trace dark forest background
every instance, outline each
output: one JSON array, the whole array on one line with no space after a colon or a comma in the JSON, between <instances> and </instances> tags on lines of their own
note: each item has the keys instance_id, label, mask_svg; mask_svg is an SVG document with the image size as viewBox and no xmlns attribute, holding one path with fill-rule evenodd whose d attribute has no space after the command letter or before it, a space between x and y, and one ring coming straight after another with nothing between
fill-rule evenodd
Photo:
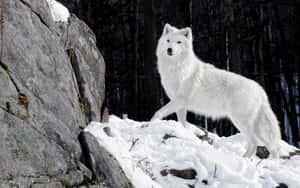
<instances>
[{"instance_id":1,"label":"dark forest background","mask_svg":"<svg viewBox=\"0 0 300 188\"><path fill-rule=\"evenodd\" d=\"M112 114L122 116L126 115L131 119L148 121L157 109L167 102L168 100L160 84L156 65L155 48L165 23L169 23L177 27L191 27L193 31L195 53L199 58L216 66L240 74L257 81L264 87L268 95L274 111L279 119L283 138L293 144L299 146L300 139L299 135L300 115L299 103L300 99L300 71L299 48L300 4L299 0L153 0L59 0L72 12L85 21L96 34L98 47L103 55L106 63L106 105ZM189 114L188 120L203 127L207 123L209 130L215 131L220 135L230 135L237 132L228 120L222 120L215 122L197 115ZM174 115L169 118L176 118Z\"/></svg>"}]
</instances>

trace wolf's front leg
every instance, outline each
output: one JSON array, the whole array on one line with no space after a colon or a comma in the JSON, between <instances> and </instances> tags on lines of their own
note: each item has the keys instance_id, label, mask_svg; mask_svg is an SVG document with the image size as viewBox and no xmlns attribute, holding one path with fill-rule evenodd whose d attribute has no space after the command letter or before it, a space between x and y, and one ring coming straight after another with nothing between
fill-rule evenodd
<instances>
[{"instance_id":1,"label":"wolf's front leg","mask_svg":"<svg viewBox=\"0 0 300 188\"><path fill-rule=\"evenodd\" d=\"M246 151L243 155L243 157L245 157L249 158L255 154L257 147L257 142L254 137L254 135L251 135L251 131L250 134L250 135L245 136L246 138L247 143L246 147Z\"/></svg>"},{"instance_id":2,"label":"wolf's front leg","mask_svg":"<svg viewBox=\"0 0 300 188\"><path fill-rule=\"evenodd\" d=\"M171 114L172 113L176 112L178 110L178 106L175 102L171 100L169 103L164 106L154 114L155 115L151 118L151 122L152 121L156 119L161 119L166 116Z\"/></svg>"},{"instance_id":3,"label":"wolf's front leg","mask_svg":"<svg viewBox=\"0 0 300 188\"><path fill-rule=\"evenodd\" d=\"M182 109L184 108L180 109L176 112L176 113L178 121L184 126L185 126L186 121L186 117L187 113L186 109Z\"/></svg>"}]
</instances>

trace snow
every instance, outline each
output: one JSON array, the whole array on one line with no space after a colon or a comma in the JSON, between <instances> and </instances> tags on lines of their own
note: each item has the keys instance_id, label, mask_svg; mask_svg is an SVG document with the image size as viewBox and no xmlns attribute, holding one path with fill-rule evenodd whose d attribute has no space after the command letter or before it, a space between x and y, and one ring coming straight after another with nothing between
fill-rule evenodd
<instances>
[{"instance_id":1,"label":"snow","mask_svg":"<svg viewBox=\"0 0 300 188\"><path fill-rule=\"evenodd\" d=\"M211 133L207 134L213 141L209 143L204 140L199 139L196 135L204 135L204 132L190 123L185 129L180 123L173 121L169 121L157 120L149 124L149 122L138 122L128 119L120 119L115 116L110 116L109 123L105 123L91 122L85 130L89 132L95 136L100 145L106 148L118 161L126 174L136 188L189 188L189 185L195 188L274 188L281 183L285 184L290 188L300 188L300 156L294 156L289 159L268 159L262 160L256 157L248 158L243 158L242 155L245 151L244 142L242 135L238 134L228 137L220 137ZM197 173L196 179L184 179L172 175L162 176L160 172L165 169L174 169L181 170L193 168ZM282 141L281 144L282 148L288 153L297 149ZM110 127L112 135L108 136L104 131L103 127ZM164 135L175 136L164 139Z\"/></svg>"},{"instance_id":2,"label":"snow","mask_svg":"<svg viewBox=\"0 0 300 188\"><path fill-rule=\"evenodd\" d=\"M57 22L67 22L70 15L69 10L60 3L54 0L47 0L48 6L49 4L51 14L54 21Z\"/></svg>"}]
</instances>

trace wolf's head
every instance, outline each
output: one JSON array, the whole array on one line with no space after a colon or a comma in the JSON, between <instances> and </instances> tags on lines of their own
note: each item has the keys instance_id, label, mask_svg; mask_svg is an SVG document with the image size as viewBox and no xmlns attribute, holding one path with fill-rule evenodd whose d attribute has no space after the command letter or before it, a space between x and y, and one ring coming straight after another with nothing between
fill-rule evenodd
<instances>
[{"instance_id":1,"label":"wolf's head","mask_svg":"<svg viewBox=\"0 0 300 188\"><path fill-rule=\"evenodd\" d=\"M184 59L188 54L193 52L192 39L192 32L190 28L189 27L181 29L178 29L168 24L165 24L164 28L163 33L159 40L157 49L156 54L159 57L177 60Z\"/></svg>"}]
</instances>

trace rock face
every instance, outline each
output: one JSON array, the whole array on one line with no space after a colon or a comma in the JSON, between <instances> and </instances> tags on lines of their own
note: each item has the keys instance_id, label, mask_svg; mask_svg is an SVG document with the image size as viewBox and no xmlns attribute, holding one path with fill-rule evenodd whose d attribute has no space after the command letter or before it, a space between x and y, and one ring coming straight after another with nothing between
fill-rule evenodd
<instances>
[{"instance_id":1,"label":"rock face","mask_svg":"<svg viewBox=\"0 0 300 188\"><path fill-rule=\"evenodd\" d=\"M99 145L96 139L93 135L88 132L82 132L79 137L83 147L86 151L84 152L89 155L85 155L83 160L88 167L94 172L97 177L105 176L109 185L116 188L133 188L133 186L128 179L125 174L123 170L121 169L119 164L115 158L108 152L106 150L103 146ZM101 151L101 155L99 155L99 151Z\"/></svg>"},{"instance_id":2,"label":"rock face","mask_svg":"<svg viewBox=\"0 0 300 188\"><path fill-rule=\"evenodd\" d=\"M71 16L70 21L69 25L62 25L66 28L59 27L64 31L62 38L62 42L67 41L66 44L67 51L71 61L77 80L78 88L82 98L81 99L84 103L87 109L87 117L89 121L101 121L100 114L101 114L99 106L103 105L102 104L105 93L104 82L105 69L104 62L103 58L96 46L96 39L94 33L87 27L85 23L80 20L75 16Z\"/></svg>"},{"instance_id":3,"label":"rock face","mask_svg":"<svg viewBox=\"0 0 300 188\"><path fill-rule=\"evenodd\" d=\"M104 82L105 66L103 58L96 46L96 41L93 32L81 21L74 16L69 17L69 23L57 23L53 22L48 5L46 1L22 0L6 0L6 9L4 22L0 27L3 31L3 38L0 42L4 44L3 57L0 68L0 187L9 187L13 186L24 187L67 187L83 185L100 184L100 180L106 181L112 184L109 175L101 179L95 172L100 170L96 167L86 166L84 158L89 155L78 140L78 135L90 120L100 121L100 110L104 97Z\"/></svg>"}]
</instances>

